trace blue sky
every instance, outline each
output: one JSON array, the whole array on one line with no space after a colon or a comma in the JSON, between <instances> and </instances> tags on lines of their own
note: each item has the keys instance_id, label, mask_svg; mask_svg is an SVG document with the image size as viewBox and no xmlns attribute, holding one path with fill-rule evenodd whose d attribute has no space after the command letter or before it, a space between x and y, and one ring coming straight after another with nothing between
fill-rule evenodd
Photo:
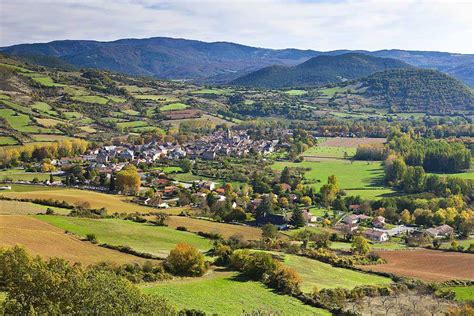
<instances>
[{"instance_id":1,"label":"blue sky","mask_svg":"<svg viewBox=\"0 0 474 316\"><path fill-rule=\"evenodd\" d=\"M230 41L258 47L313 49L317 50L356 49L374 50L395 48L417 50L433 50L466 53L474 53L474 2L470 0L387 0L267 0L203 1L191 0L185 1L117 0L0 0L0 47L20 43L44 42L60 39L90 39L107 41L122 38L143 38L157 36L165 36L212 41Z\"/></svg>"}]
</instances>

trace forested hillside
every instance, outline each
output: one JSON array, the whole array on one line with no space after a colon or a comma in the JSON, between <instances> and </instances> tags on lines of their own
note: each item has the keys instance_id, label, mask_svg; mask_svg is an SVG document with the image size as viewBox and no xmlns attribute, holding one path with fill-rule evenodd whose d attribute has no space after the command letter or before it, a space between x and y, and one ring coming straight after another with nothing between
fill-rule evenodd
<instances>
[{"instance_id":1,"label":"forested hillside","mask_svg":"<svg viewBox=\"0 0 474 316\"><path fill-rule=\"evenodd\" d=\"M323 85L324 84L358 78L372 74L379 71L396 68L411 68L408 64L394 59L373 57L361 54L350 53L336 56L321 56L315 57L303 63L293 67L272 66L261 69L239 78L230 83L234 85L271 88L293 87L292 86L302 87Z\"/></svg>"},{"instance_id":2,"label":"forested hillside","mask_svg":"<svg viewBox=\"0 0 474 316\"><path fill-rule=\"evenodd\" d=\"M377 98L395 111L422 112L426 111L440 113L455 110L472 110L474 107L474 95L471 89L465 86L460 82L453 78L440 72L432 70L416 69L394 69L374 74L362 80L363 87L366 88L364 95Z\"/></svg>"}]
</instances>

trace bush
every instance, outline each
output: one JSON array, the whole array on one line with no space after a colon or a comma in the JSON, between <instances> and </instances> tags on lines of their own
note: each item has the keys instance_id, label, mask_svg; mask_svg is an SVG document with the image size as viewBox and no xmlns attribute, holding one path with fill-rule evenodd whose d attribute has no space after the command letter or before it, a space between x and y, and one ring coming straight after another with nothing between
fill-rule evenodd
<instances>
[{"instance_id":1,"label":"bush","mask_svg":"<svg viewBox=\"0 0 474 316\"><path fill-rule=\"evenodd\" d=\"M86 240L92 243L97 243L98 241L96 235L92 233L88 233L90 234L86 234Z\"/></svg>"},{"instance_id":2,"label":"bush","mask_svg":"<svg viewBox=\"0 0 474 316\"><path fill-rule=\"evenodd\" d=\"M207 265L205 260L203 254L199 252L196 248L188 244L180 243L171 251L169 256L165 259L165 266L167 270L176 275L183 276L200 276L204 274L207 270Z\"/></svg>"},{"instance_id":3,"label":"bush","mask_svg":"<svg viewBox=\"0 0 474 316\"><path fill-rule=\"evenodd\" d=\"M188 231L186 227L182 226L178 226L176 229L176 230L181 231Z\"/></svg>"},{"instance_id":4,"label":"bush","mask_svg":"<svg viewBox=\"0 0 474 316\"><path fill-rule=\"evenodd\" d=\"M269 277L268 282L268 286L274 288L279 291L286 294L296 294L300 292L300 285L302 280L298 273L294 270L292 268L286 267L280 264L277 264L276 268L272 271Z\"/></svg>"}]
</instances>

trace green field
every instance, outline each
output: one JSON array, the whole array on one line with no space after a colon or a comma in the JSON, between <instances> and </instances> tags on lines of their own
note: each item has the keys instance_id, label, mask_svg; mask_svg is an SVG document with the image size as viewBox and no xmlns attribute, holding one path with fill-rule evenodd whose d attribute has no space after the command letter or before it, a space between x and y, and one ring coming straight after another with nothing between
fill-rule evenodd
<instances>
[{"instance_id":1,"label":"green field","mask_svg":"<svg viewBox=\"0 0 474 316\"><path fill-rule=\"evenodd\" d=\"M474 301L474 285L470 285L472 286L458 286L445 288L442 290L453 291L455 294L455 299L462 302L473 301Z\"/></svg>"},{"instance_id":2,"label":"green field","mask_svg":"<svg viewBox=\"0 0 474 316\"><path fill-rule=\"evenodd\" d=\"M134 98L140 100L147 100L163 102L174 102L179 100L176 97L163 95L148 95L142 94L140 95L133 95Z\"/></svg>"},{"instance_id":3,"label":"green field","mask_svg":"<svg viewBox=\"0 0 474 316\"><path fill-rule=\"evenodd\" d=\"M307 93L307 91L303 90L287 90L289 91L285 91L285 93L291 96L298 96L303 95Z\"/></svg>"},{"instance_id":4,"label":"green field","mask_svg":"<svg viewBox=\"0 0 474 316\"><path fill-rule=\"evenodd\" d=\"M82 118L84 115L81 113L73 111L69 112L63 112L64 116L68 119L75 119Z\"/></svg>"},{"instance_id":5,"label":"green field","mask_svg":"<svg viewBox=\"0 0 474 316\"><path fill-rule=\"evenodd\" d=\"M122 110L122 112L129 115L136 116L140 114L141 113L135 110L129 109L125 109L127 110Z\"/></svg>"},{"instance_id":6,"label":"green field","mask_svg":"<svg viewBox=\"0 0 474 316\"><path fill-rule=\"evenodd\" d=\"M348 90L347 88L334 87L332 88L328 88L319 90L319 92L323 94L325 96L329 97L333 97L336 92L339 93L344 92Z\"/></svg>"},{"instance_id":7,"label":"green field","mask_svg":"<svg viewBox=\"0 0 474 316\"><path fill-rule=\"evenodd\" d=\"M210 315L216 314L223 315L242 315L243 310L250 312L257 310L279 312L281 313L271 315L330 315L329 312L306 305L296 299L289 296L276 294L276 293L259 282L246 280L238 277L237 273L231 273L213 272L213 275L208 276L201 278L197 278L168 281L152 284L142 286L143 292L153 295L157 295L166 297L180 309L184 308L201 310Z\"/></svg>"},{"instance_id":8,"label":"green field","mask_svg":"<svg viewBox=\"0 0 474 316\"><path fill-rule=\"evenodd\" d=\"M300 163L280 162L276 162L271 168L281 171L286 166L293 168L310 168L305 174L303 183L312 186L318 190L323 184L327 183L327 178L331 175L335 175L339 182L339 187L347 192L348 195L359 195L364 198L380 198L382 195L394 193L392 189L382 187L382 183L384 172L380 162L369 162L355 161L353 162L341 160L336 160L332 161L325 161L315 162L305 161Z\"/></svg>"},{"instance_id":9,"label":"green field","mask_svg":"<svg viewBox=\"0 0 474 316\"><path fill-rule=\"evenodd\" d=\"M112 102L117 103L123 103L127 101L125 98L116 96L108 96L108 100L109 98Z\"/></svg>"},{"instance_id":10,"label":"green field","mask_svg":"<svg viewBox=\"0 0 474 316\"><path fill-rule=\"evenodd\" d=\"M174 248L177 243L188 243L203 251L209 250L211 246L210 241L193 233L179 231L168 227L159 227L148 224L135 223L135 222L117 219L94 219L54 216L38 216L37 218L60 228L66 230L83 237L90 233L94 233L100 243L106 243L112 245L116 245L129 246L137 251L153 254L159 256L167 256L170 250Z\"/></svg>"},{"instance_id":11,"label":"green field","mask_svg":"<svg viewBox=\"0 0 474 316\"><path fill-rule=\"evenodd\" d=\"M36 73L28 73L24 75L26 75L32 79L32 80L41 85L47 87L64 87L64 85L63 84L59 84L54 82L53 79L48 76Z\"/></svg>"},{"instance_id":12,"label":"green field","mask_svg":"<svg viewBox=\"0 0 474 316\"><path fill-rule=\"evenodd\" d=\"M292 268L298 272L303 279L302 290L306 292L311 292L314 287L323 288L332 288L341 287L350 289L357 286L368 285L383 285L391 283L391 279L375 275L342 268L337 268L322 262L304 257L293 255L285 255L284 260L285 265Z\"/></svg>"},{"instance_id":13,"label":"green field","mask_svg":"<svg viewBox=\"0 0 474 316\"><path fill-rule=\"evenodd\" d=\"M118 126L122 128L130 128L139 127L143 127L148 125L148 123L144 121L131 121L127 122L123 122L117 123L117 127Z\"/></svg>"},{"instance_id":14,"label":"green field","mask_svg":"<svg viewBox=\"0 0 474 316\"><path fill-rule=\"evenodd\" d=\"M0 146L5 145L14 145L18 144L17 140L14 138L10 136L0 136Z\"/></svg>"},{"instance_id":15,"label":"green field","mask_svg":"<svg viewBox=\"0 0 474 316\"><path fill-rule=\"evenodd\" d=\"M469 170L469 171L461 173L444 174L436 173L434 174L439 176L448 177L457 178L474 180L474 170Z\"/></svg>"},{"instance_id":16,"label":"green field","mask_svg":"<svg viewBox=\"0 0 474 316\"><path fill-rule=\"evenodd\" d=\"M51 109L53 108L48 104L44 102L35 102L32 106L32 108L34 108L42 112L46 113L50 115L56 116L59 114L55 111Z\"/></svg>"},{"instance_id":17,"label":"green field","mask_svg":"<svg viewBox=\"0 0 474 316\"><path fill-rule=\"evenodd\" d=\"M170 103L172 104L165 105L159 108L160 111L164 111L179 110L185 109L189 107L188 105L181 103Z\"/></svg>"},{"instance_id":18,"label":"green field","mask_svg":"<svg viewBox=\"0 0 474 316\"><path fill-rule=\"evenodd\" d=\"M8 191L0 191L1 192L20 192L18 193L25 192L46 191L52 191L61 190L61 188L55 187L51 187L42 185L38 185L18 184L7 184L10 185L12 189ZM0 186L1 186L5 185L0 180Z\"/></svg>"},{"instance_id":19,"label":"green field","mask_svg":"<svg viewBox=\"0 0 474 316\"><path fill-rule=\"evenodd\" d=\"M56 214L65 215L69 214L70 210L61 208L53 207L27 202L16 201L4 200L0 200L0 215L27 215L32 214L45 213L48 208L53 209Z\"/></svg>"},{"instance_id":20,"label":"green field","mask_svg":"<svg viewBox=\"0 0 474 316\"><path fill-rule=\"evenodd\" d=\"M18 66L9 64L1 63L0 62L0 67L6 68L11 70L23 73L32 73L32 71L28 69Z\"/></svg>"},{"instance_id":21,"label":"green field","mask_svg":"<svg viewBox=\"0 0 474 316\"><path fill-rule=\"evenodd\" d=\"M215 88L217 89L203 89L197 90L192 92L192 94L209 94L222 95L226 95L232 92L232 90L230 89L219 89Z\"/></svg>"},{"instance_id":22,"label":"green field","mask_svg":"<svg viewBox=\"0 0 474 316\"><path fill-rule=\"evenodd\" d=\"M407 246L403 244L392 242L385 242L387 243L382 243L370 244L371 249L375 249L394 250L407 249ZM349 250L351 247L351 243L341 242L332 242L330 248L332 249Z\"/></svg>"},{"instance_id":23,"label":"green field","mask_svg":"<svg viewBox=\"0 0 474 316\"><path fill-rule=\"evenodd\" d=\"M53 133L57 130L40 127L36 125L31 125L34 124L30 119L28 115L22 114L15 111L11 109L0 109L0 117L4 118L12 128L20 132L31 133Z\"/></svg>"},{"instance_id":24,"label":"green field","mask_svg":"<svg viewBox=\"0 0 474 316\"><path fill-rule=\"evenodd\" d=\"M321 145L321 146L312 147L306 151L301 155L305 156L322 157L335 158L342 158L351 157L355 155L357 149L353 147L345 147L325 146Z\"/></svg>"},{"instance_id":25,"label":"green field","mask_svg":"<svg viewBox=\"0 0 474 316\"><path fill-rule=\"evenodd\" d=\"M86 95L84 96L73 96L71 99L75 101L86 103L95 104L105 105L108 101L108 99L100 96L90 95Z\"/></svg>"},{"instance_id":26,"label":"green field","mask_svg":"<svg viewBox=\"0 0 474 316\"><path fill-rule=\"evenodd\" d=\"M10 169L8 170L4 170L0 171L0 181L6 178L11 179L15 181L31 181L35 178L36 178L40 181L50 180L50 174L48 173L26 172L22 169Z\"/></svg>"}]
</instances>

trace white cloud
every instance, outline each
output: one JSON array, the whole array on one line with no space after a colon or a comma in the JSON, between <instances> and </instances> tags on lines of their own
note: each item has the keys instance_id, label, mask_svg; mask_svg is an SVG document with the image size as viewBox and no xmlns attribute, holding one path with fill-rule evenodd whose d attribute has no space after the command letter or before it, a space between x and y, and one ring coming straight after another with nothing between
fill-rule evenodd
<instances>
[{"instance_id":1,"label":"white cloud","mask_svg":"<svg viewBox=\"0 0 474 316\"><path fill-rule=\"evenodd\" d=\"M374 50L388 48L432 50L474 53L474 6L472 1L399 0L321 0L317 1L303 0L204 1L92 0L75 1L71 0L1 0L0 5L0 46L29 42L44 42L59 39L82 39L111 40L131 37L140 38L158 36L168 36L209 41L230 41L259 47L282 48L290 47L329 50L346 48Z\"/></svg>"}]
</instances>

